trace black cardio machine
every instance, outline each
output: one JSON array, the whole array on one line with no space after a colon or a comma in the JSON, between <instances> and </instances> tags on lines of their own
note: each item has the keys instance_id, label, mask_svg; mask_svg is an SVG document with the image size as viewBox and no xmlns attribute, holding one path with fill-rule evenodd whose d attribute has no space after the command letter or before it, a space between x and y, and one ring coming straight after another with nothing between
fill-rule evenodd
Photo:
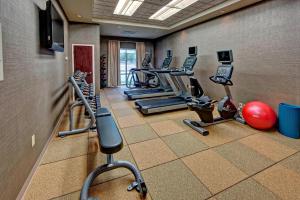
<instances>
[{"instance_id":1,"label":"black cardio machine","mask_svg":"<svg viewBox=\"0 0 300 200\"><path fill-rule=\"evenodd\" d=\"M189 109L196 112L202 121L194 121L187 119L183 120L185 124L189 126L200 133L205 136L209 134L209 131L204 128L203 127L224 122L235 119L240 122L244 123L243 119L239 115L238 110L232 101L232 98L229 87L233 85L231 78L233 71L233 64L232 66L233 59L232 50L228 50L224 51L217 51L218 60L222 65L218 66L216 74L208 78L215 83L220 84L224 86L226 92L226 96L221 99L218 103L218 111L221 117L214 118L213 115L214 105L217 101L213 100L207 96L203 96L204 93L198 80L194 77L190 78L191 90L192 94L195 98L192 102L188 103Z\"/></svg>"},{"instance_id":2,"label":"black cardio machine","mask_svg":"<svg viewBox=\"0 0 300 200\"><path fill-rule=\"evenodd\" d=\"M197 60L197 47L189 47L189 55L186 59L182 67L178 69L174 69L162 70L158 73L164 73L170 84L176 96L169 97L165 98L157 98L141 100L136 100L135 103L137 109L145 115L150 114L169 111L173 110L184 109L188 108L187 102L191 101L192 97L189 93L181 77L187 77L193 76L194 72L193 73L193 68Z\"/></svg>"},{"instance_id":3,"label":"black cardio machine","mask_svg":"<svg viewBox=\"0 0 300 200\"><path fill-rule=\"evenodd\" d=\"M172 61L172 52L173 51L169 50L167 52L167 56L164 60L162 64L159 69L149 69L145 70L141 69L141 72L145 74L147 76L154 76L158 79L159 87L153 88L143 88L127 90L124 91L124 94L127 95L128 99L131 100L146 98L155 97L167 96L171 96L174 95L174 92L170 85L168 81L162 72L165 70L169 70L169 67Z\"/></svg>"},{"instance_id":4,"label":"black cardio machine","mask_svg":"<svg viewBox=\"0 0 300 200\"><path fill-rule=\"evenodd\" d=\"M141 68L131 68L129 72L126 81L126 86L131 89L134 88L155 88L159 86L159 82L155 74L150 73L146 73L144 79L144 81L140 80L138 73L144 73L142 72L147 71L152 68L154 67L151 65L152 55L151 53L146 53L145 56L145 58L143 59Z\"/></svg>"}]
</instances>

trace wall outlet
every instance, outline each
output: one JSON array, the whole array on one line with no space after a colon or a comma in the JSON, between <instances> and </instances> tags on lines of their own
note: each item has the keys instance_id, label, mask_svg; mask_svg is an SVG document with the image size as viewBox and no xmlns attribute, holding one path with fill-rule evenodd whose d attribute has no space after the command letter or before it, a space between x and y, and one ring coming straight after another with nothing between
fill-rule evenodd
<instances>
[{"instance_id":1,"label":"wall outlet","mask_svg":"<svg viewBox=\"0 0 300 200\"><path fill-rule=\"evenodd\" d=\"M36 146L35 145L35 134L33 134L32 137L32 147Z\"/></svg>"}]
</instances>

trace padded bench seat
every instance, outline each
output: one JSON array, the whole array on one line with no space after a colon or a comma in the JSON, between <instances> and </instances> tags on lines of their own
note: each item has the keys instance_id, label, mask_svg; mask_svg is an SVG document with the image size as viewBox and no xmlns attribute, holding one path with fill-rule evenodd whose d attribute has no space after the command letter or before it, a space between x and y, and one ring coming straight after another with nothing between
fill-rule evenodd
<instances>
[{"instance_id":1,"label":"padded bench seat","mask_svg":"<svg viewBox=\"0 0 300 200\"><path fill-rule=\"evenodd\" d=\"M123 146L123 141L121 135L115 122L108 109L106 108L101 108L97 110L95 117L96 115L96 126L98 134L99 144L101 152L105 154L112 154L117 152L121 150Z\"/></svg>"}]
</instances>

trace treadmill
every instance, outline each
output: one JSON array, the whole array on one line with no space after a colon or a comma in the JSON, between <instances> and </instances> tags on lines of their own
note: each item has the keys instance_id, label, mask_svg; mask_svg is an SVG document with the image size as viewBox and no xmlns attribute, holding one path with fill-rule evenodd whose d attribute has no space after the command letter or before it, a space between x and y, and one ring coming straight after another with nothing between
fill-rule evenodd
<instances>
[{"instance_id":1,"label":"treadmill","mask_svg":"<svg viewBox=\"0 0 300 200\"><path fill-rule=\"evenodd\" d=\"M136 106L139 111L146 115L156 113L170 111L172 110L185 109L187 108L187 103L191 101L193 97L189 93L181 77L188 76L194 76L193 68L197 60L197 47L189 47L189 56L185 60L184 64L180 69L174 70L165 70L165 72L168 72L168 77L172 80L171 85L176 94L174 97L160 98L140 100L136 100L135 103Z\"/></svg>"},{"instance_id":2,"label":"treadmill","mask_svg":"<svg viewBox=\"0 0 300 200\"><path fill-rule=\"evenodd\" d=\"M160 68L161 69L151 69L141 70L143 73L148 74L146 73L152 74L158 77L160 83L160 87L156 88L133 89L124 91L124 94L127 95L128 99L131 100L147 98L154 97L171 96L175 95L174 91L170 85L169 81L165 76L165 74L170 72L166 72L166 70L169 70L169 67L172 61L172 54L170 50L167 51L167 56L164 60Z\"/></svg>"}]
</instances>

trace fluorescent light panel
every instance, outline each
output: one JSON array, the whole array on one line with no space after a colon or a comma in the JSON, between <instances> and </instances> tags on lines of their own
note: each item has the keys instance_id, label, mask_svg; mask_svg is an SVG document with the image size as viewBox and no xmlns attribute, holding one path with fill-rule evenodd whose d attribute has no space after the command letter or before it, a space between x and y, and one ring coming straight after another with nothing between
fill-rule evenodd
<instances>
[{"instance_id":1,"label":"fluorescent light panel","mask_svg":"<svg viewBox=\"0 0 300 200\"><path fill-rule=\"evenodd\" d=\"M165 6L163 7L151 16L150 17L149 19L153 19L162 21L177 13L178 12L187 7L198 1L199 0L173 0Z\"/></svg>"},{"instance_id":2,"label":"fluorescent light panel","mask_svg":"<svg viewBox=\"0 0 300 200\"><path fill-rule=\"evenodd\" d=\"M164 12L160 13L156 18L152 18L154 19L161 20L162 21L166 19L180 11L181 11L181 9L173 8L167 8Z\"/></svg>"},{"instance_id":3,"label":"fluorescent light panel","mask_svg":"<svg viewBox=\"0 0 300 200\"><path fill-rule=\"evenodd\" d=\"M132 16L135 12L140 6L143 2L145 0L119 0L117 5L114 11L114 14L119 15Z\"/></svg>"}]
</instances>

